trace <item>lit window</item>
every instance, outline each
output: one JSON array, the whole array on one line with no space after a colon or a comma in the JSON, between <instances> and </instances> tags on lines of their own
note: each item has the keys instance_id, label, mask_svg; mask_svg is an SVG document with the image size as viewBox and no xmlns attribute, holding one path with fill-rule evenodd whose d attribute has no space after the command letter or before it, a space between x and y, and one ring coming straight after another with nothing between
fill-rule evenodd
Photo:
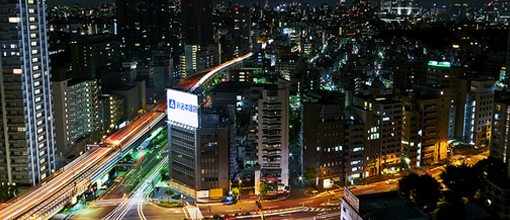
<instances>
[{"instance_id":1,"label":"lit window","mask_svg":"<svg viewBox=\"0 0 510 220\"><path fill-rule=\"evenodd\" d=\"M22 74L22 70L20 69L13 69L13 74Z\"/></svg>"},{"instance_id":2,"label":"lit window","mask_svg":"<svg viewBox=\"0 0 510 220\"><path fill-rule=\"evenodd\" d=\"M36 41L32 41L31 44L31 46L37 46L37 42ZM35 38L35 35L35 34L31 34L34 35L34 37L31 38Z\"/></svg>"},{"instance_id":3,"label":"lit window","mask_svg":"<svg viewBox=\"0 0 510 220\"><path fill-rule=\"evenodd\" d=\"M32 62L34 62L34 63L39 61L39 59L37 58L32 58Z\"/></svg>"},{"instance_id":4,"label":"lit window","mask_svg":"<svg viewBox=\"0 0 510 220\"><path fill-rule=\"evenodd\" d=\"M40 81L36 81L35 83L34 81L34 87L39 86L40 85ZM39 97L37 99L36 97L36 102L37 102L39 98L40 101L40 97Z\"/></svg>"},{"instance_id":5,"label":"lit window","mask_svg":"<svg viewBox=\"0 0 510 220\"><path fill-rule=\"evenodd\" d=\"M19 23L21 21L20 17L9 17L8 19L9 23Z\"/></svg>"},{"instance_id":6,"label":"lit window","mask_svg":"<svg viewBox=\"0 0 510 220\"><path fill-rule=\"evenodd\" d=\"M33 66L33 70L36 71L34 70L39 70L39 66Z\"/></svg>"},{"instance_id":7,"label":"lit window","mask_svg":"<svg viewBox=\"0 0 510 220\"><path fill-rule=\"evenodd\" d=\"M37 34L36 33L32 33L31 35L30 33L30 38L36 38L37 36Z\"/></svg>"},{"instance_id":8,"label":"lit window","mask_svg":"<svg viewBox=\"0 0 510 220\"><path fill-rule=\"evenodd\" d=\"M41 77L41 74L39 73L35 73L37 74L33 74L33 78L36 79Z\"/></svg>"},{"instance_id":9,"label":"lit window","mask_svg":"<svg viewBox=\"0 0 510 220\"><path fill-rule=\"evenodd\" d=\"M36 30L37 28L37 26L35 25L31 25L29 26L30 30Z\"/></svg>"},{"instance_id":10,"label":"lit window","mask_svg":"<svg viewBox=\"0 0 510 220\"><path fill-rule=\"evenodd\" d=\"M35 17L30 17L29 20L31 22L35 22L36 21Z\"/></svg>"},{"instance_id":11,"label":"lit window","mask_svg":"<svg viewBox=\"0 0 510 220\"><path fill-rule=\"evenodd\" d=\"M38 50L32 50L32 54L34 55L38 53Z\"/></svg>"},{"instance_id":12,"label":"lit window","mask_svg":"<svg viewBox=\"0 0 510 220\"><path fill-rule=\"evenodd\" d=\"M33 8L29 8L29 13L33 14L34 12L35 14L35 9Z\"/></svg>"}]
</instances>

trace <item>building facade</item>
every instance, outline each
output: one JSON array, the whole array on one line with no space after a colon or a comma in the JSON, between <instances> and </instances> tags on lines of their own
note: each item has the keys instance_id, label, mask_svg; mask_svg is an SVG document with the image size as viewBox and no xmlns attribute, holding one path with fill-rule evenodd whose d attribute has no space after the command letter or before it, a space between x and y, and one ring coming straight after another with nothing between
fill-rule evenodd
<instances>
[{"instance_id":1,"label":"building facade","mask_svg":"<svg viewBox=\"0 0 510 220\"><path fill-rule=\"evenodd\" d=\"M99 99L101 88L97 80L89 80L74 82L70 79L59 81L53 81L53 89L56 135L56 145L59 159L70 159L86 151L86 144L90 144L98 141L101 128L101 124L99 110Z\"/></svg>"},{"instance_id":2,"label":"building facade","mask_svg":"<svg viewBox=\"0 0 510 220\"><path fill-rule=\"evenodd\" d=\"M39 183L55 171L54 123L52 103L49 61L46 24L46 3L42 0L29 0L27 1L2 1L0 12L0 83L1 110L2 116L0 122L1 127L0 138L0 182L14 183L24 185L35 185Z\"/></svg>"},{"instance_id":3,"label":"building facade","mask_svg":"<svg viewBox=\"0 0 510 220\"><path fill-rule=\"evenodd\" d=\"M257 162L260 167L260 179L255 174L256 184L255 183L256 193L259 193L257 189L257 181L261 180L262 182L274 184L274 190L280 191L289 185L289 94L288 82L282 79L278 79L276 84L262 86L253 88L259 95L256 106L257 138Z\"/></svg>"},{"instance_id":4,"label":"building facade","mask_svg":"<svg viewBox=\"0 0 510 220\"><path fill-rule=\"evenodd\" d=\"M400 170L402 163L401 159L402 115L402 103L398 101L394 100L390 97L370 97L354 96L352 103L352 110L354 114L358 116L365 126L366 136L364 150L364 166L365 177L376 176L376 175L394 173Z\"/></svg>"},{"instance_id":5,"label":"building facade","mask_svg":"<svg viewBox=\"0 0 510 220\"><path fill-rule=\"evenodd\" d=\"M315 176L314 183L321 188L331 188L334 183L344 185L344 136L345 138L343 111L343 105L339 104L309 103L303 103L302 117L303 145L302 153L303 157L303 173L312 172Z\"/></svg>"},{"instance_id":6,"label":"building facade","mask_svg":"<svg viewBox=\"0 0 510 220\"><path fill-rule=\"evenodd\" d=\"M196 196L201 199L219 199L224 194L218 195L212 192L227 192L229 189L229 158L231 124L228 118L210 109L202 109L200 112L200 123L198 128L194 128L171 120L168 126L169 130L169 140L170 148L169 152L171 185L177 189L192 196Z\"/></svg>"}]
</instances>

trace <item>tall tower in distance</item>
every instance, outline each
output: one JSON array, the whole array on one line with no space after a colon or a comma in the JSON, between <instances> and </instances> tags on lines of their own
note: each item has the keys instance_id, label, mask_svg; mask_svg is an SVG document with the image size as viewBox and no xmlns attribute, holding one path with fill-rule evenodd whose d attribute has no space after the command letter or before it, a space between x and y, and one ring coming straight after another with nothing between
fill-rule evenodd
<instances>
[{"instance_id":1,"label":"tall tower in distance","mask_svg":"<svg viewBox=\"0 0 510 220\"><path fill-rule=\"evenodd\" d=\"M182 26L184 40L185 44L190 45L205 45L213 43L212 13L212 0L181 0L181 6L183 22L183 28Z\"/></svg>"},{"instance_id":2,"label":"tall tower in distance","mask_svg":"<svg viewBox=\"0 0 510 220\"><path fill-rule=\"evenodd\" d=\"M6 183L13 183L24 186L32 186L39 183L55 171L54 124L52 105L50 74L45 12L46 4L44 0L30 0L8 1L2 0L0 14L0 148L0 182Z\"/></svg>"}]
</instances>

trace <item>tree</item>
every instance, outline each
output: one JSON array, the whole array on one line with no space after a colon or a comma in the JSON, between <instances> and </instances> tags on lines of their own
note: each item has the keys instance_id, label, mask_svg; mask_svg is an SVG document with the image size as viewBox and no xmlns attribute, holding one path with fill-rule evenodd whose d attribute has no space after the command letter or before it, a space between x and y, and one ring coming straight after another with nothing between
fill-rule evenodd
<instances>
[{"instance_id":1,"label":"tree","mask_svg":"<svg viewBox=\"0 0 510 220\"><path fill-rule=\"evenodd\" d=\"M260 187L259 191L262 198L265 198L266 194L269 190L269 185L266 183L262 183L260 186Z\"/></svg>"},{"instance_id":2,"label":"tree","mask_svg":"<svg viewBox=\"0 0 510 220\"><path fill-rule=\"evenodd\" d=\"M169 173L169 169L165 167L166 168L163 168L159 171L161 176L162 176L163 179L167 177L168 177Z\"/></svg>"},{"instance_id":3,"label":"tree","mask_svg":"<svg viewBox=\"0 0 510 220\"><path fill-rule=\"evenodd\" d=\"M425 211L432 211L437 207L437 203L441 197L441 187L438 181L429 175L424 175L420 176L416 174L412 173L402 178L399 182L399 192L401 196L409 202L417 206Z\"/></svg>"},{"instance_id":4,"label":"tree","mask_svg":"<svg viewBox=\"0 0 510 220\"><path fill-rule=\"evenodd\" d=\"M132 158L131 154L127 154L125 157L126 162L127 161L131 161L132 159Z\"/></svg>"},{"instance_id":5,"label":"tree","mask_svg":"<svg viewBox=\"0 0 510 220\"><path fill-rule=\"evenodd\" d=\"M315 183L316 173L317 173L315 169L311 168L307 169L306 169L303 174L304 180L306 180L306 182L313 184Z\"/></svg>"},{"instance_id":6,"label":"tree","mask_svg":"<svg viewBox=\"0 0 510 220\"><path fill-rule=\"evenodd\" d=\"M472 199L476 194L481 187L483 179L478 176L478 174L474 168L465 164L463 164L456 166L450 165L446 167L444 172L440 176L449 191L453 192L459 196L464 197L468 199Z\"/></svg>"},{"instance_id":7,"label":"tree","mask_svg":"<svg viewBox=\"0 0 510 220\"><path fill-rule=\"evenodd\" d=\"M234 187L233 189L232 187L232 197L237 198L239 196L240 192L239 188L238 187Z\"/></svg>"}]
</instances>

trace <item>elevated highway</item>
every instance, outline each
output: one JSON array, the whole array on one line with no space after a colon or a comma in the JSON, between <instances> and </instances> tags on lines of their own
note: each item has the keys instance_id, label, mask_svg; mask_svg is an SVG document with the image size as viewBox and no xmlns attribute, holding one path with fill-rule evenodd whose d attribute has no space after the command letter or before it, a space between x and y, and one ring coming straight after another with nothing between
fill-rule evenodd
<instances>
[{"instance_id":1,"label":"elevated highway","mask_svg":"<svg viewBox=\"0 0 510 220\"><path fill-rule=\"evenodd\" d=\"M111 169L123 156L128 151L142 138L156 126L161 123L165 123L167 102L165 98L154 106L145 114L132 120L127 126L103 140L100 146L91 149L55 173L42 183L30 189L19 196L7 202L8 205L0 210L0 220L17 219L48 219L60 211L68 203L74 198L81 194L103 174ZM188 92L193 92L206 83L219 73L229 69L239 64L253 55L253 53L249 53L242 56L205 71L192 75L181 82L177 87Z\"/></svg>"}]
</instances>

